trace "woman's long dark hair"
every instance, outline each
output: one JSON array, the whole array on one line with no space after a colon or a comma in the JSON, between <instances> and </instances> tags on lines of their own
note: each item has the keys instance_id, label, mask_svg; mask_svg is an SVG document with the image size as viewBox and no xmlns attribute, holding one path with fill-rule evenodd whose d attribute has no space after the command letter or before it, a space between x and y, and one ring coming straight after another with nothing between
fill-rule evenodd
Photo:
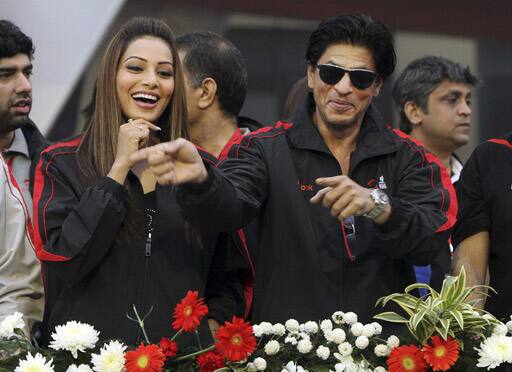
<instances>
[{"instance_id":1,"label":"woman's long dark hair","mask_svg":"<svg viewBox=\"0 0 512 372\"><path fill-rule=\"evenodd\" d=\"M117 95L116 84L116 77L120 62L122 56L131 42L141 37L148 36L159 38L168 44L172 54L174 69L174 91L168 106L158 121L162 129L160 136L162 141L169 141L180 137L188 139L186 98L185 93L182 67L174 40L174 35L166 23L157 19L146 17L135 17L126 22L109 43L102 60L96 86L90 120L85 131L80 145L78 149L77 160L80 173L86 185L92 185L100 178L108 174L115 160L120 125L128 120L123 115ZM120 238L125 238L133 236L134 227L133 204L127 203L128 212L120 233Z\"/></svg>"}]
</instances>

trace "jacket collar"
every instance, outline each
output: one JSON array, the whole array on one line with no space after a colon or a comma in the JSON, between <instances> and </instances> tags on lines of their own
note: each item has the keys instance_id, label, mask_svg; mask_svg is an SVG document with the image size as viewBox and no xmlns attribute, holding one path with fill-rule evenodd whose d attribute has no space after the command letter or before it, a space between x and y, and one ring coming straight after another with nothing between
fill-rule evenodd
<instances>
[{"instance_id":1,"label":"jacket collar","mask_svg":"<svg viewBox=\"0 0 512 372\"><path fill-rule=\"evenodd\" d=\"M43 149L50 145L50 141L46 140L39 130L33 122L33 121L29 120L25 125L21 127L24 136L27 143L28 148L30 157L33 161L40 153Z\"/></svg>"},{"instance_id":2,"label":"jacket collar","mask_svg":"<svg viewBox=\"0 0 512 372\"><path fill-rule=\"evenodd\" d=\"M351 168L353 168L353 163L375 156L391 153L397 151L398 147L378 110L371 104L365 114L363 120L361 130L357 142L356 149L352 157L351 164ZM288 131L291 144L297 148L321 152L332 156L332 154L326 145L312 120L312 116L315 106L311 92L303 103L294 113L292 120L293 126Z\"/></svg>"}]
</instances>

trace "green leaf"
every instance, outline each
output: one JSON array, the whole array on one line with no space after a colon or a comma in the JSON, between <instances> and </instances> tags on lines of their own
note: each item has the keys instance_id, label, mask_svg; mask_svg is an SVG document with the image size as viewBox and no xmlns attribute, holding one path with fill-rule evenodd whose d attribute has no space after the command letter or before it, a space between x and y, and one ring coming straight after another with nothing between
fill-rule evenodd
<instances>
[{"instance_id":1,"label":"green leaf","mask_svg":"<svg viewBox=\"0 0 512 372\"><path fill-rule=\"evenodd\" d=\"M436 325L436 330L441 336L445 341L447 339L448 331L450 327L450 323L451 323L450 319L439 319L439 325L440 326Z\"/></svg>"},{"instance_id":2,"label":"green leaf","mask_svg":"<svg viewBox=\"0 0 512 372\"><path fill-rule=\"evenodd\" d=\"M386 321L394 323L408 323L408 320L400 315L394 312L384 312L374 316L374 319L377 319Z\"/></svg>"},{"instance_id":3,"label":"green leaf","mask_svg":"<svg viewBox=\"0 0 512 372\"><path fill-rule=\"evenodd\" d=\"M404 291L406 293L408 293L414 290L415 289L426 289L430 292L432 289L429 285L422 283L415 283L406 287Z\"/></svg>"},{"instance_id":4,"label":"green leaf","mask_svg":"<svg viewBox=\"0 0 512 372\"><path fill-rule=\"evenodd\" d=\"M411 317L410 320L411 328L414 330L416 330L418 326L418 324L422 321L426 314L428 309L424 308L426 309L423 309Z\"/></svg>"},{"instance_id":5,"label":"green leaf","mask_svg":"<svg viewBox=\"0 0 512 372\"><path fill-rule=\"evenodd\" d=\"M464 331L464 320L463 316L461 312L454 310L449 311L449 312L453 317L458 324L462 331L463 329Z\"/></svg>"}]
</instances>

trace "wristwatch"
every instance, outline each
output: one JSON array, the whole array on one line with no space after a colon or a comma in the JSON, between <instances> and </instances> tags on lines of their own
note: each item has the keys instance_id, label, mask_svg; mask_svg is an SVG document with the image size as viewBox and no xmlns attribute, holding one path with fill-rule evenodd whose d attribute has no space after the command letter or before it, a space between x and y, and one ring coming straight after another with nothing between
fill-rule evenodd
<instances>
[{"instance_id":1,"label":"wristwatch","mask_svg":"<svg viewBox=\"0 0 512 372\"><path fill-rule=\"evenodd\" d=\"M389 205L389 199L386 193L380 189L376 188L371 190L370 196L374 203L374 207L369 211L362 215L374 221L384 210L387 205Z\"/></svg>"}]
</instances>

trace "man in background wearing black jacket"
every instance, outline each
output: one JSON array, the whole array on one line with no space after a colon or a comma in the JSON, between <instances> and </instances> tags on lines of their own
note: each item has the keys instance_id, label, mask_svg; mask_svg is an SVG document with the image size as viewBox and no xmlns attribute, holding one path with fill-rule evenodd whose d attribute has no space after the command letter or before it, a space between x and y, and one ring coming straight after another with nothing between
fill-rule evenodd
<instances>
[{"instance_id":1,"label":"man in background wearing black jacket","mask_svg":"<svg viewBox=\"0 0 512 372\"><path fill-rule=\"evenodd\" d=\"M311 35L306 53L308 84L313 92L293 116L291 122L282 122L243 137L242 141L231 149L229 158L218 169L202 162L193 144L181 139L142 150L131 156L134 161L146 159L161 184L179 184L178 199L186 218L194 224L214 226L232 232L259 214L260 223L252 317L253 321L282 322L292 317L300 321L325 319L337 310L357 312L361 322L368 322L378 310L373 307L379 297L395 292L414 282L413 264L428 265L444 244L455 219L456 205L452 202L453 190L448 175L425 150L402 133L388 128L371 102L379 92L385 79L393 72L396 62L391 33L381 24L364 15L332 17L322 22Z\"/></svg>"},{"instance_id":2,"label":"man in background wearing black jacket","mask_svg":"<svg viewBox=\"0 0 512 372\"><path fill-rule=\"evenodd\" d=\"M180 58L184 67L185 88L187 99L188 124L192 142L210 154L212 158L202 157L213 165L226 158L231 147L240 141L243 135L260 128L260 124L251 119L238 116L246 98L248 78L243 56L237 47L220 35L207 31L185 34L176 39ZM211 291L212 287L217 289L242 284L244 299L239 302L245 303L245 315L248 316L251 308L254 272L250 249L254 249L256 245L257 223L253 222L234 234L221 235L211 272L215 271L209 280L223 280L219 285L207 285L206 295L208 304L226 298ZM240 255L228 254L228 245L236 245ZM214 331L219 325L210 318L210 326ZM223 279L217 273L228 273ZM220 318L224 318L216 314L209 314Z\"/></svg>"},{"instance_id":3,"label":"man in background wearing black jacket","mask_svg":"<svg viewBox=\"0 0 512 372\"><path fill-rule=\"evenodd\" d=\"M410 63L397 79L393 89L393 96L399 115L400 129L422 144L427 150L436 155L449 172L453 184L458 181L462 167L462 163L455 154L456 150L469 142L470 138L471 114L471 99L472 87L476 85L479 80L470 72L469 67L465 68L459 64L442 57L432 56L426 56ZM453 251L447 242L446 247L434 261L431 265L414 267L419 281L428 283L439 291L446 274L450 272L450 252Z\"/></svg>"}]
</instances>

